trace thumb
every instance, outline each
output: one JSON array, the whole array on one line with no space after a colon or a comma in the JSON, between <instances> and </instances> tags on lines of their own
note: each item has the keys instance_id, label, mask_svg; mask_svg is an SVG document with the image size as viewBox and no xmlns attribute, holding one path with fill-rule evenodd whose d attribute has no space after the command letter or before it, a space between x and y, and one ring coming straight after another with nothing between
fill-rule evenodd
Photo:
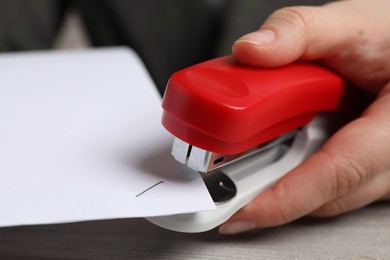
<instances>
[{"instance_id":1,"label":"thumb","mask_svg":"<svg viewBox=\"0 0 390 260\"><path fill-rule=\"evenodd\" d=\"M340 52L340 48L351 48L350 43L356 41L360 36L361 32L351 28L365 28L364 20L358 14L360 10L355 10L356 6L349 3L354 1L340 1L340 3L333 3L320 7L315 7L303 6L282 8L273 13L265 22L258 31L247 34L237 40L232 47L233 54L239 61L250 65L259 66L268 66L270 67L284 65L299 59L311 60L325 58L329 58L330 55ZM346 7L349 11L345 12Z\"/></svg>"}]
</instances>

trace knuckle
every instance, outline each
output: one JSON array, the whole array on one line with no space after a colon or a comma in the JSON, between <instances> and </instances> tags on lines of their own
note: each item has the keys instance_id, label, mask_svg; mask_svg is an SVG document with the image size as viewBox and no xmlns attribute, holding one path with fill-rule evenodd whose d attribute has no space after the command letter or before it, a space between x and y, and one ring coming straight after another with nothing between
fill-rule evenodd
<instances>
[{"instance_id":1,"label":"knuckle","mask_svg":"<svg viewBox=\"0 0 390 260\"><path fill-rule=\"evenodd\" d=\"M340 201L336 200L329 202L318 209L311 215L313 215L317 217L330 217L339 215L345 211L345 207Z\"/></svg>"},{"instance_id":2,"label":"knuckle","mask_svg":"<svg viewBox=\"0 0 390 260\"><path fill-rule=\"evenodd\" d=\"M295 219L294 216L293 211L289 208L288 207L284 208L278 207L277 211L275 211L275 216L274 216L278 221L281 225L288 223Z\"/></svg>"},{"instance_id":3,"label":"knuckle","mask_svg":"<svg viewBox=\"0 0 390 260\"><path fill-rule=\"evenodd\" d=\"M309 8L305 7L301 6L303 7L285 7L280 9L276 11L270 16L269 20L271 20L287 24L297 31L307 31L309 27L310 23L311 17L312 16Z\"/></svg>"},{"instance_id":4,"label":"knuckle","mask_svg":"<svg viewBox=\"0 0 390 260\"><path fill-rule=\"evenodd\" d=\"M279 224L285 224L290 222L301 216L300 211L301 208L300 201L292 200L281 197L278 193L278 187L280 187L280 182L279 185L277 183L272 189L273 197L275 202L274 205L274 211L273 209L272 214L271 218L272 218Z\"/></svg>"},{"instance_id":5,"label":"knuckle","mask_svg":"<svg viewBox=\"0 0 390 260\"><path fill-rule=\"evenodd\" d=\"M355 189L360 186L365 180L371 171L367 166L364 159L360 160L358 158L345 156L341 157L336 157L322 149L322 153L329 157L331 157L329 162L332 162L332 171L330 174L331 179L330 183L331 187L330 189L333 197L338 197L343 195Z\"/></svg>"},{"instance_id":6,"label":"knuckle","mask_svg":"<svg viewBox=\"0 0 390 260\"><path fill-rule=\"evenodd\" d=\"M244 213L247 217L255 222L258 227L266 227L282 225L290 222L297 218L297 211L295 205L290 203L286 203L286 201L280 201L275 194L275 193L272 187L266 195L266 199L263 198L261 201L254 201L250 203L250 204L243 208Z\"/></svg>"},{"instance_id":7,"label":"knuckle","mask_svg":"<svg viewBox=\"0 0 390 260\"><path fill-rule=\"evenodd\" d=\"M355 189L360 186L363 181L363 176L364 176L362 167L361 166L360 168L358 164L353 164L350 162L346 162L346 164L342 166L337 170L336 171L336 195L339 196L346 194L346 193Z\"/></svg>"},{"instance_id":8,"label":"knuckle","mask_svg":"<svg viewBox=\"0 0 390 260\"><path fill-rule=\"evenodd\" d=\"M262 212L258 211L254 212L253 211L249 213L249 215L255 222L258 227L271 226L277 226L286 224L294 220L294 215L291 210L287 207L282 207L278 204L274 204L276 205L273 205L272 209L268 209L267 212Z\"/></svg>"}]
</instances>

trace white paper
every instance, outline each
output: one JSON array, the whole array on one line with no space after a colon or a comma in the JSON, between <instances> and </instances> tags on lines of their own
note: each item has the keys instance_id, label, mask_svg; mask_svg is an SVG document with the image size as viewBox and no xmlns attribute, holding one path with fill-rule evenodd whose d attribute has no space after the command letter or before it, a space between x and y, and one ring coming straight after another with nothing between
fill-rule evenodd
<instances>
[{"instance_id":1,"label":"white paper","mask_svg":"<svg viewBox=\"0 0 390 260\"><path fill-rule=\"evenodd\" d=\"M103 219L154 216L210 210L216 208L200 176L177 163L170 155L172 138L161 125L161 99L141 62L134 53L124 48L66 52L38 52L0 55L0 226L52 223ZM141 194L140 193L156 184L157 185Z\"/></svg>"}]
</instances>

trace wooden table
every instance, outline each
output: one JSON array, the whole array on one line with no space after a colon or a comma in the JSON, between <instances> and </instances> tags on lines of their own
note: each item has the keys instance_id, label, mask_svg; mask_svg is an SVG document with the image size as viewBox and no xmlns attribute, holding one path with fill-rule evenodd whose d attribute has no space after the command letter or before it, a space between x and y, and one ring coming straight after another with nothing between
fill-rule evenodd
<instances>
[{"instance_id":1,"label":"wooden table","mask_svg":"<svg viewBox=\"0 0 390 260\"><path fill-rule=\"evenodd\" d=\"M219 235L215 230L209 232L197 234L188 234L178 233L162 229L142 219L133 219L98 221L53 225L12 227L0 229L0 259L96 259L249 259L390 259L390 203L377 203L368 207L343 216L330 219L303 219L281 227L259 230L245 234L230 236Z\"/></svg>"}]
</instances>

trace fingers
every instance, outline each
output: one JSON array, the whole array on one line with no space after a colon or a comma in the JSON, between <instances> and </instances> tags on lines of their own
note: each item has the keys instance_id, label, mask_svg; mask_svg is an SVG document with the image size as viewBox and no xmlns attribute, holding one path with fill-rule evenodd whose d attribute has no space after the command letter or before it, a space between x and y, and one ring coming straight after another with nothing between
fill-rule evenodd
<instances>
[{"instance_id":1,"label":"fingers","mask_svg":"<svg viewBox=\"0 0 390 260\"><path fill-rule=\"evenodd\" d=\"M311 36L312 25L310 17L321 11L315 8L303 7L292 7L278 10L267 19L265 23L258 31L245 35L237 40L234 44L232 48L233 53L238 60L244 63L257 66L278 66L292 62L302 56L306 49Z\"/></svg>"},{"instance_id":2,"label":"fingers","mask_svg":"<svg viewBox=\"0 0 390 260\"><path fill-rule=\"evenodd\" d=\"M324 145L322 149L310 158L287 174L270 189L261 194L245 207L234 215L229 221L220 227L220 232L225 234L241 232L252 227L269 227L287 223L312 212L318 209L317 213L325 210L332 211L326 214L334 214L361 206L384 195L389 187L382 182L388 179L388 172L390 168L390 162L388 158L390 151L390 103L390 92L383 91L380 97L365 113L362 117L352 122L340 130ZM368 193L368 197L364 198L364 193ZM323 205L327 205L324 209L319 209ZM372 187L366 186L371 182ZM384 173L384 177L377 177ZM330 207L339 207L334 210ZM382 189L377 189L380 185Z\"/></svg>"},{"instance_id":3,"label":"fingers","mask_svg":"<svg viewBox=\"0 0 390 260\"><path fill-rule=\"evenodd\" d=\"M237 40L232 48L233 53L238 60L244 63L257 66L278 66L287 64L298 59L313 60L321 59L349 78L353 78L356 73L372 72L366 75L374 75L381 80L383 76L381 71L387 68L382 62L384 53L390 54L388 46L387 27L390 20L387 15L390 10L390 4L383 0L375 0L368 2L364 0L355 0L351 1L339 1L320 7L310 7L304 6L283 8L273 13L265 22L258 31L245 35ZM367 62L369 64L361 64L360 60Z\"/></svg>"},{"instance_id":4,"label":"fingers","mask_svg":"<svg viewBox=\"0 0 390 260\"><path fill-rule=\"evenodd\" d=\"M357 209L367 205L374 201L381 199L386 199L387 194L390 190L390 169L386 173L380 174L366 184L351 192L341 197L335 199L329 202L322 206L318 209L311 213L310 215L318 217L327 217L334 216Z\"/></svg>"},{"instance_id":5,"label":"fingers","mask_svg":"<svg viewBox=\"0 0 390 260\"><path fill-rule=\"evenodd\" d=\"M236 41L233 46L233 52L237 59L245 63L257 66L280 66L291 62L300 58L309 59L316 59L324 56L336 46L341 45L344 40L350 39L351 35L350 29L340 25L340 21L344 21L344 19L340 19L342 14L336 13L329 8L319 7L310 7L303 6L299 7L291 7L280 9L272 14L258 31L245 35ZM344 30L341 33L340 29Z\"/></svg>"}]
</instances>

